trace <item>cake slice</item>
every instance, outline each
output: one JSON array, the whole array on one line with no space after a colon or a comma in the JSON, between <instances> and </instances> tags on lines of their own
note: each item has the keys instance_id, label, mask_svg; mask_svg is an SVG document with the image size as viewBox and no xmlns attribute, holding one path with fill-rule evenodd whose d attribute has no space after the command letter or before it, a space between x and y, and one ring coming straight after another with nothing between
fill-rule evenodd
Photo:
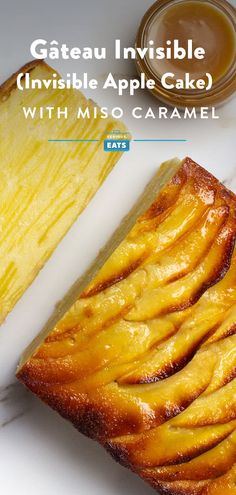
<instances>
[{"instance_id":1,"label":"cake slice","mask_svg":"<svg viewBox=\"0 0 236 495\"><path fill-rule=\"evenodd\" d=\"M77 282L41 333L26 351L17 370L17 377L33 392L72 423L79 431L100 442L115 459L141 476L162 494L177 495L232 495L236 493L236 301L236 253L234 249L236 232L236 197L205 170L187 157L183 162L174 160L163 165L133 209L84 277Z\"/></svg>"},{"instance_id":2,"label":"cake slice","mask_svg":"<svg viewBox=\"0 0 236 495\"><path fill-rule=\"evenodd\" d=\"M26 65L10 78L0 89L0 258L0 322L2 322L10 310L32 281L72 224L89 202L121 155L117 153L106 153L103 149L104 134L117 128L117 121L110 118L102 120L98 109L98 119L77 119L78 108L94 108L94 103L86 99L80 91L47 89L22 90L18 89L16 83L18 73L30 74L31 78L39 80L52 78L55 71L43 62L36 61ZM57 119L56 111L51 118L40 118L39 108L49 108L68 107L68 119ZM49 139L93 139L97 142L50 142ZM34 119L26 118L23 111L23 107L37 110ZM118 123L121 131L125 129L124 124Z\"/></svg>"}]
</instances>

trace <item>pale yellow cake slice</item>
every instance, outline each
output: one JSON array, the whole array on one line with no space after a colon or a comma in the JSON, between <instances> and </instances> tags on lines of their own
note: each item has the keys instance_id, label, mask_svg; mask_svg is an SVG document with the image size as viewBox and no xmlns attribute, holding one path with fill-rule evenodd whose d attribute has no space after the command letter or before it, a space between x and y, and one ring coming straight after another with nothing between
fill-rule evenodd
<instances>
[{"instance_id":1,"label":"pale yellow cake slice","mask_svg":"<svg viewBox=\"0 0 236 495\"><path fill-rule=\"evenodd\" d=\"M73 90L35 89L21 91L16 85L17 73L29 73L32 79L51 79L55 71L43 62L32 62L23 67L0 88L0 302L0 323L3 320L32 281L72 224L89 202L122 154L114 152L106 153L103 148L104 134L117 128L117 121L110 118L103 120L99 118L100 112L98 109L98 118L77 119L77 109L89 107L91 111L95 104L85 98L81 92ZM68 108L68 118L57 119L56 113L50 120L46 115L42 120L38 111L35 119L25 118L23 107L40 108L53 107ZM50 142L49 139L65 139L96 140L96 142ZM125 130L124 125L119 122L119 130Z\"/></svg>"}]
</instances>

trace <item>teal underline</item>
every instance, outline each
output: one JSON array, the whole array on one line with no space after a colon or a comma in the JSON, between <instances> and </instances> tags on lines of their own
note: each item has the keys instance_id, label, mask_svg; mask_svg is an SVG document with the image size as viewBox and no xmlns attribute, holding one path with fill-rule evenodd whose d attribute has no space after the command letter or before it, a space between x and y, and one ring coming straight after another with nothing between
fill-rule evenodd
<instances>
[{"instance_id":1,"label":"teal underline","mask_svg":"<svg viewBox=\"0 0 236 495\"><path fill-rule=\"evenodd\" d=\"M187 142L187 139L135 139L132 141L137 142Z\"/></svg>"},{"instance_id":2,"label":"teal underline","mask_svg":"<svg viewBox=\"0 0 236 495\"><path fill-rule=\"evenodd\" d=\"M101 140L97 139L85 139L87 140L83 139L49 139L48 142L98 142Z\"/></svg>"},{"instance_id":3,"label":"teal underline","mask_svg":"<svg viewBox=\"0 0 236 495\"><path fill-rule=\"evenodd\" d=\"M134 139L133 142L187 142L187 139ZM101 140L97 139L49 139L48 142L75 142L98 142Z\"/></svg>"}]
</instances>

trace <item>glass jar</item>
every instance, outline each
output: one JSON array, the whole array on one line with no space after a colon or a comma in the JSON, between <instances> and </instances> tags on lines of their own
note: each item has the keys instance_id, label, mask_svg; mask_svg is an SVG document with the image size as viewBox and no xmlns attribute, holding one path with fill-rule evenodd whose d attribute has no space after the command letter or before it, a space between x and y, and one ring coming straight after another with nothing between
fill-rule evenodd
<instances>
[{"instance_id":1,"label":"glass jar","mask_svg":"<svg viewBox=\"0 0 236 495\"><path fill-rule=\"evenodd\" d=\"M166 39L173 40L173 34L171 31L171 24L170 20L172 18L173 29L177 32L181 32L181 25L185 28L189 38L191 37L195 46L204 47L203 40L201 36L205 34L205 44L209 44L212 40L216 44L218 32L211 33L207 24L207 17L204 21L204 15L209 8L209 15L208 19L212 27L212 13L216 14L216 28L221 18L223 30L223 23L225 30L228 25L229 33L229 40L232 37L232 59L227 67L222 67L222 71L213 81L212 87L208 90L204 89L168 89L164 88L161 79L162 75L158 69L158 59L154 65L146 55L143 59L137 54L136 64L139 73L145 73L146 79L153 79L155 82L155 88L150 91L161 101L165 103L179 108L190 107L215 106L219 105L232 96L236 89L236 9L229 3L225 0L159 0L152 6L151 6L144 16L139 27L136 40L136 46L143 49L149 45L150 35L154 27L159 25L162 32L162 40L158 40L158 27L157 30L157 38L154 43L153 48L162 47L163 37L163 30L166 23L167 28ZM211 46L211 63L217 59L217 50L222 48L222 43L219 39L217 46ZM207 66L208 62L207 57L207 47L206 45L204 67L203 75L207 72L211 73L211 66ZM197 17L196 23L192 16L193 9L195 9ZM187 10L191 12L188 26L186 14ZM188 60L184 61L186 70L189 64L191 69L191 64ZM222 36L222 40L226 40L224 31L218 33ZM230 54L225 52L225 58ZM224 59L224 52L220 57ZM201 19L201 9L203 16L202 21ZM181 47L181 38L179 41ZM176 26L174 23L176 19Z\"/></svg>"}]
</instances>

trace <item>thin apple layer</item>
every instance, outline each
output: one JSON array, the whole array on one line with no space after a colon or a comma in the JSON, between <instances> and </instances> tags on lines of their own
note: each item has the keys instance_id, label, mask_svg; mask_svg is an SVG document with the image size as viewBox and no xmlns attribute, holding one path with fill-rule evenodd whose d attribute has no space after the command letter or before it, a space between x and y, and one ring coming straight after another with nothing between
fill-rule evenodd
<instances>
[{"instance_id":1,"label":"thin apple layer","mask_svg":"<svg viewBox=\"0 0 236 495\"><path fill-rule=\"evenodd\" d=\"M18 369L18 377L24 384L85 434L99 441L119 462L135 471L161 493L176 495L194 494L211 495L235 493L236 432L236 333L236 253L234 249L236 232L236 197L207 172L187 157L179 166L176 172L145 211L135 222L129 232L89 283L77 296L77 300L50 330L41 344L31 352Z\"/></svg>"},{"instance_id":2,"label":"thin apple layer","mask_svg":"<svg viewBox=\"0 0 236 495\"><path fill-rule=\"evenodd\" d=\"M106 121L99 118L100 112L98 108L98 119L76 119L76 112L79 107L83 108L87 107L94 108L94 103L86 99L80 91L45 89L18 90L16 84L17 73L0 88L0 229L1 233L0 246L1 259L0 270L0 323L2 321L31 282L69 228L89 202L119 158L120 153L107 153L103 151L103 140L105 133L117 129L117 122L109 117ZM34 79L40 80L51 77L56 72L43 62L33 62L20 69L18 73L31 74ZM68 107L68 119L57 119L56 115L41 120L39 108ZM25 117L23 107L37 109L34 119ZM50 142L50 139L65 140L80 139L84 142ZM119 123L120 130L124 130L123 124ZM86 142L93 139L97 142Z\"/></svg>"}]
</instances>

